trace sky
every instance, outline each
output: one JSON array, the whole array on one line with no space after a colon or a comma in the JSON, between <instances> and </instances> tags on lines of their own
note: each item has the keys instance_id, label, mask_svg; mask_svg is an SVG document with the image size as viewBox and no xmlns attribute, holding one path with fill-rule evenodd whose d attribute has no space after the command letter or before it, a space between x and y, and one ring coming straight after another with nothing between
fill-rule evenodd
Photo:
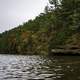
<instances>
[{"instance_id":1,"label":"sky","mask_svg":"<svg viewBox=\"0 0 80 80\"><path fill-rule=\"evenodd\" d=\"M44 12L44 9L48 2L48 0L0 0L0 33L13 28L19 26L17 25L22 24L30 19L33 19L41 13Z\"/></svg>"}]
</instances>

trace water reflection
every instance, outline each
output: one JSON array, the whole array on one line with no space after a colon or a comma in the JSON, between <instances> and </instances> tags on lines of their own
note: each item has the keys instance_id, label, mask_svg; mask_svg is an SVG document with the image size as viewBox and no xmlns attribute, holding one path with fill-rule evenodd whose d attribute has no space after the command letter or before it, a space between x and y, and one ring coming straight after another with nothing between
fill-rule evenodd
<instances>
[{"instance_id":1,"label":"water reflection","mask_svg":"<svg viewBox=\"0 0 80 80\"><path fill-rule=\"evenodd\" d=\"M0 80L80 80L80 61L79 63L80 59L79 56L73 57L75 56L69 56L71 57L67 56L65 57L63 56L57 57L53 57L37 56L23 56L19 55L21 56L9 55L0 55Z\"/></svg>"}]
</instances>

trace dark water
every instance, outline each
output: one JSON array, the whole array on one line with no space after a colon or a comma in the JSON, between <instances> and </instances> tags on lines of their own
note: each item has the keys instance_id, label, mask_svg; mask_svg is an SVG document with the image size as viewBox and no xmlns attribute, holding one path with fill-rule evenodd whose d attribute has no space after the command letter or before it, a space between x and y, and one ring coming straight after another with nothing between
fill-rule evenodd
<instances>
[{"instance_id":1,"label":"dark water","mask_svg":"<svg viewBox=\"0 0 80 80\"><path fill-rule=\"evenodd\" d=\"M80 80L80 57L78 56L63 56L55 57L57 56L52 57L36 56L24 56L18 55L20 56L14 55L0 55L0 80Z\"/></svg>"}]
</instances>

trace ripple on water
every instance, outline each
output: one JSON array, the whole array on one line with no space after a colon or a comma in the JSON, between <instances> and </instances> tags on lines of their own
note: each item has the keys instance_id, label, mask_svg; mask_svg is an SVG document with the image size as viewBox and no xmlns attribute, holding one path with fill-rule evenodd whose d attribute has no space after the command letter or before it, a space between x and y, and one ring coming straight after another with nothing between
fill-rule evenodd
<instances>
[{"instance_id":1,"label":"ripple on water","mask_svg":"<svg viewBox=\"0 0 80 80\"><path fill-rule=\"evenodd\" d=\"M59 79L64 80L69 80L67 79L71 80L70 76L74 75L72 79L72 80L76 80L76 76L79 80L80 69L79 71L80 65L78 64L76 64L72 66L72 65L64 63L65 64L59 64L63 62L61 61L66 62L67 62L67 59L69 62L69 58L65 58L61 57L63 58L52 57L52 58L41 56L19 56L15 55L17 56L13 55L1 55L0 58L1 62L0 60L0 80L61 80ZM72 60L74 60L74 61L78 59L79 61L79 58L74 59L72 57ZM71 61L71 58L70 59Z\"/></svg>"}]
</instances>

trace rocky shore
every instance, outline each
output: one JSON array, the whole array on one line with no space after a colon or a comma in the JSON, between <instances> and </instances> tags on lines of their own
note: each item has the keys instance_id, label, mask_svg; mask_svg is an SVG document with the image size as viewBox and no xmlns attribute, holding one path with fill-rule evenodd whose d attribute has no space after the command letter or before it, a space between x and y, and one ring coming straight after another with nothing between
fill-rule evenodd
<instances>
[{"instance_id":1,"label":"rocky shore","mask_svg":"<svg viewBox=\"0 0 80 80\"><path fill-rule=\"evenodd\" d=\"M51 52L51 54L56 55L80 55L80 49L52 49Z\"/></svg>"}]
</instances>

